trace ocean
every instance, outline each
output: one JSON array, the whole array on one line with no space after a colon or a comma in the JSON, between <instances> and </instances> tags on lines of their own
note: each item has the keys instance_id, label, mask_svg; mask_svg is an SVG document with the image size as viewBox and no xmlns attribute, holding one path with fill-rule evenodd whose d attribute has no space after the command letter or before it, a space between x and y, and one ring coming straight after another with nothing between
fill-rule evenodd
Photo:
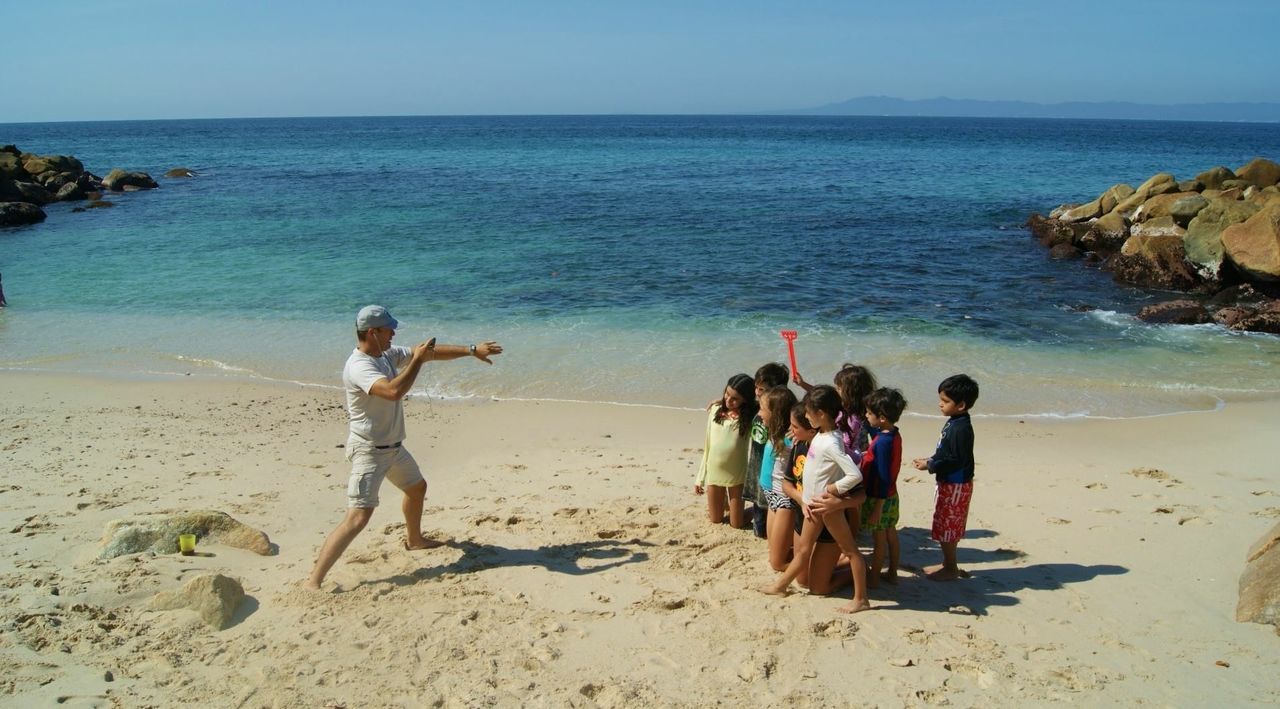
<instances>
[{"instance_id":1,"label":"ocean","mask_svg":"<svg viewBox=\"0 0 1280 709\"><path fill-rule=\"evenodd\" d=\"M810 382L825 382L843 361L869 365L882 384L902 388L916 414L936 414L936 383L949 373L968 372L983 386L975 413L1000 416L1131 417L1210 409L1280 392L1280 337L1227 332L1214 326L1149 326L1132 317L1142 305L1173 296L1114 284L1109 275L1076 261L1053 261L1021 226L1029 214L1092 198L1116 182L1138 183L1163 170L1185 179L1218 164L1236 168L1256 156L1280 159L1280 125L1023 119L713 116L323 118L0 124L0 141L34 153L74 154L96 175L117 167L148 172L162 184L158 190L107 196L116 207L73 213L74 203L49 204L44 224L0 231L0 275L10 306L0 311L0 368L131 377L189 376L278 380L338 388L341 366L354 343L353 314L366 302L387 305L401 322L397 343L500 341L507 350L492 368L471 360L427 366L415 394L443 398L552 399L695 408L718 396L729 376L787 356L779 329L794 329L800 370ZM180 165L200 173L193 179L166 179L162 173Z\"/></svg>"}]
</instances>

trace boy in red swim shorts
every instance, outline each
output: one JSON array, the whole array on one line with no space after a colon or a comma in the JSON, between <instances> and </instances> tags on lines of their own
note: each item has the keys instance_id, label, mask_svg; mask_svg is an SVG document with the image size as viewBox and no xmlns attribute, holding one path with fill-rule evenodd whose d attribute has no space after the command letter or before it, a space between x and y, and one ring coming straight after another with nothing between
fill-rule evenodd
<instances>
[{"instance_id":1,"label":"boy in red swim shorts","mask_svg":"<svg viewBox=\"0 0 1280 709\"><path fill-rule=\"evenodd\" d=\"M931 536L940 543L943 554L943 564L925 568L926 575L932 580L947 581L970 576L959 567L956 558L958 542L964 535L972 492L975 462L973 453L974 435L969 414L979 394L978 383L965 374L957 374L943 380L938 387L940 412L949 418L943 426L940 441L932 457L913 459L913 466L919 470L928 470L938 480Z\"/></svg>"}]
</instances>

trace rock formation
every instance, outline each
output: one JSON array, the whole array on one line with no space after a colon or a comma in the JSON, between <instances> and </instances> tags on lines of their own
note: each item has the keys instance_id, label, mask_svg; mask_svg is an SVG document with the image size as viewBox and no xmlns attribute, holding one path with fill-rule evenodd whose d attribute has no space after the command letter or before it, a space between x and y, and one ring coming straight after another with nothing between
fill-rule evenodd
<instances>
[{"instance_id":1,"label":"rock formation","mask_svg":"<svg viewBox=\"0 0 1280 709\"><path fill-rule=\"evenodd\" d=\"M1277 523L1252 546L1246 557L1246 567L1239 580L1239 593L1236 617L1238 622L1268 623L1277 627L1277 634L1280 634L1280 523Z\"/></svg>"},{"instance_id":2,"label":"rock formation","mask_svg":"<svg viewBox=\"0 0 1280 709\"><path fill-rule=\"evenodd\" d=\"M1119 282L1154 289L1181 291L1203 297L1234 293L1233 286L1252 284L1247 300L1216 299L1203 305L1206 315L1192 314L1182 299L1161 308L1147 308L1138 316L1153 322L1216 322L1232 329L1280 333L1280 271L1280 164L1258 157L1235 171L1219 165L1181 183L1170 173L1158 173L1136 188L1123 184L1110 187L1092 201L1080 205L1064 204L1051 211L1049 217L1033 214L1026 224L1054 258L1085 257L1088 262L1101 262Z\"/></svg>"},{"instance_id":3,"label":"rock formation","mask_svg":"<svg viewBox=\"0 0 1280 709\"><path fill-rule=\"evenodd\" d=\"M150 606L152 610L162 610L189 609L197 612L205 623L217 630L222 630L229 626L239 605L245 597L245 593L239 580L220 574L207 574L195 577L179 591L162 592L153 597Z\"/></svg>"},{"instance_id":4,"label":"rock formation","mask_svg":"<svg viewBox=\"0 0 1280 709\"><path fill-rule=\"evenodd\" d=\"M72 156L56 155L39 155L23 152L13 145L0 146L0 227L14 226L34 223L45 219L45 214L41 207L56 202L91 199L105 189L112 191L133 191L155 188L159 186L147 173L113 169L103 179L85 170L81 161ZM183 168L186 177L194 176L194 172Z\"/></svg>"},{"instance_id":5,"label":"rock formation","mask_svg":"<svg viewBox=\"0 0 1280 709\"><path fill-rule=\"evenodd\" d=\"M267 535L261 531L243 524L223 512L213 511L201 511L188 513L144 515L110 522L106 526L99 558L106 559L128 554L148 551L159 554L177 553L179 534L195 534L200 543L210 542L245 549L261 555L271 555L275 552Z\"/></svg>"}]
</instances>

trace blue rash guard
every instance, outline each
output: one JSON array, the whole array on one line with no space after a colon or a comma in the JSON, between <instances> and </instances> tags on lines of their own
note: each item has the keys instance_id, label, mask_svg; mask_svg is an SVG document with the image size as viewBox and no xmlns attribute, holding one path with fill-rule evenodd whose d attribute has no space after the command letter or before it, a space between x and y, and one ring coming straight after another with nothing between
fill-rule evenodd
<instances>
[{"instance_id":1,"label":"blue rash guard","mask_svg":"<svg viewBox=\"0 0 1280 709\"><path fill-rule=\"evenodd\" d=\"M975 464L973 451L974 443L974 434L968 412L950 418L943 426L939 443L934 454L928 461L928 471L935 476L938 483L963 483L971 481L974 476Z\"/></svg>"}]
</instances>

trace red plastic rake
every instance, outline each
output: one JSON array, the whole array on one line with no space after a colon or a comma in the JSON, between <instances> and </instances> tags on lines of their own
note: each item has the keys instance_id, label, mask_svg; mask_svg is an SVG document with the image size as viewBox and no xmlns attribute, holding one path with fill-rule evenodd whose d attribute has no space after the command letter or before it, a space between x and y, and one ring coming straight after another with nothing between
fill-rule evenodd
<instances>
[{"instance_id":1,"label":"red plastic rake","mask_svg":"<svg viewBox=\"0 0 1280 709\"><path fill-rule=\"evenodd\" d=\"M792 375L794 377L798 376L798 371L796 361L794 346L794 342L797 338L797 331L793 330L781 330L780 334L787 343L788 352Z\"/></svg>"}]
</instances>

